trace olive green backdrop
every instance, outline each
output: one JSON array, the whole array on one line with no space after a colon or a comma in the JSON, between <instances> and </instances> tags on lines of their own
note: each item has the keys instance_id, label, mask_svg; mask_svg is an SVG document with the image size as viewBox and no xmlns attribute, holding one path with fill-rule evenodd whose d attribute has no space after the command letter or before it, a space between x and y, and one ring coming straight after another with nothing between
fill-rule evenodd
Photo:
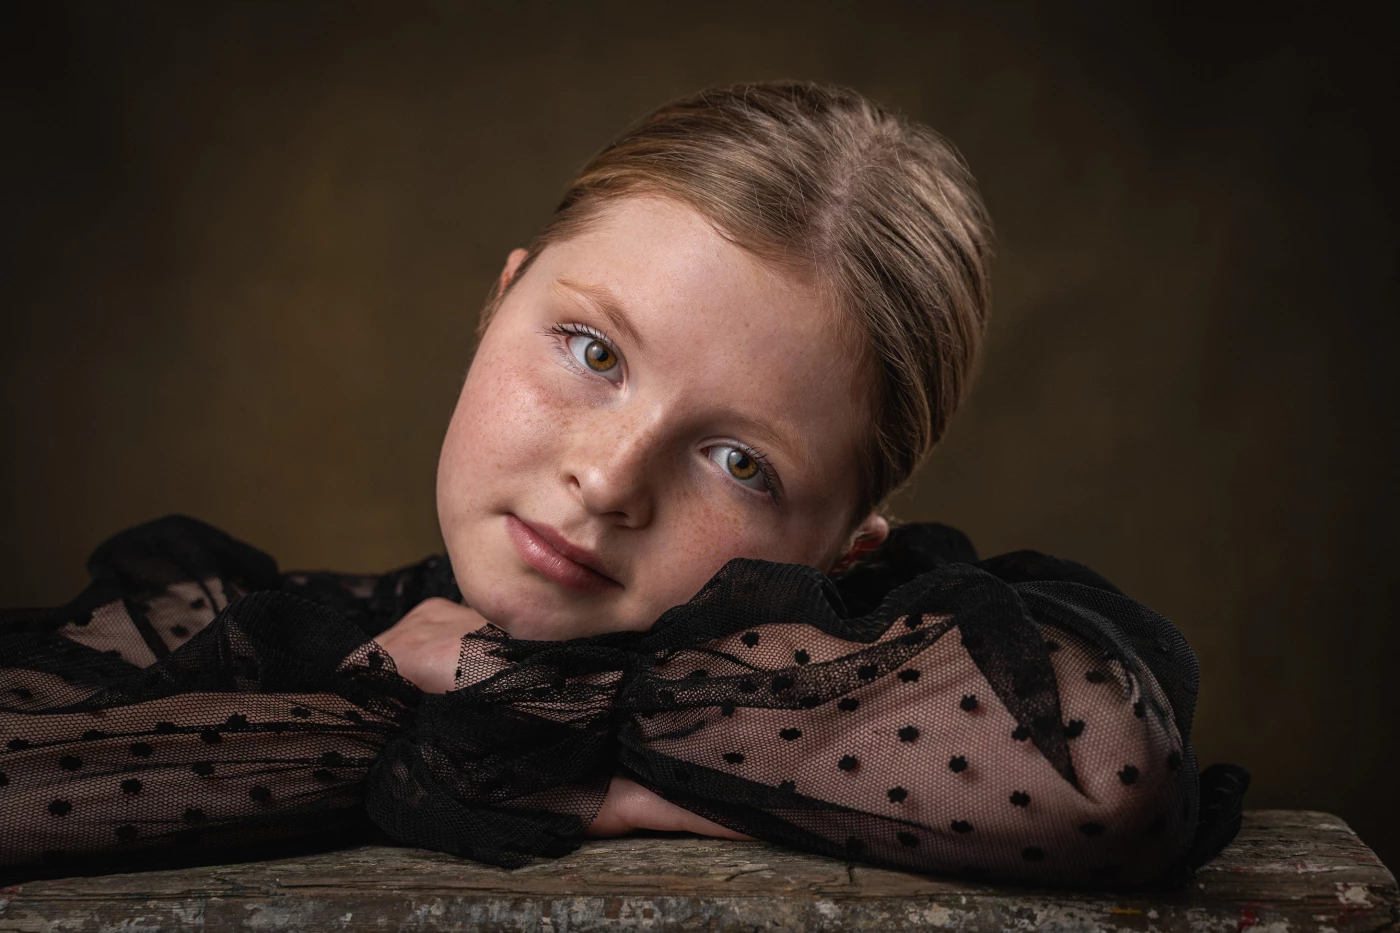
<instances>
[{"instance_id":1,"label":"olive green backdrop","mask_svg":"<svg viewBox=\"0 0 1400 933\"><path fill-rule=\"evenodd\" d=\"M436 451L466 365L474 313L507 252L541 225L573 170L628 121L668 98L715 82L793 76L848 84L948 134L972 164L999 229L994 319L978 391L898 512L962 526L986 554L1027 546L1085 561L1176 622L1201 658L1203 683L1194 738L1203 763L1228 759L1254 772L1248 805L1337 811L1393 865L1400 865L1396 701L1396 276L1393 21L1267 5L1251 16L1134 5L1135 9L817 2L797 4L618 4L44 3L0 8L4 145L0 147L0 387L0 606L63 602L84 584L83 559L104 536L174 510L201 517L274 554L284 566L382 571L441 549L432 501Z\"/></svg>"}]
</instances>

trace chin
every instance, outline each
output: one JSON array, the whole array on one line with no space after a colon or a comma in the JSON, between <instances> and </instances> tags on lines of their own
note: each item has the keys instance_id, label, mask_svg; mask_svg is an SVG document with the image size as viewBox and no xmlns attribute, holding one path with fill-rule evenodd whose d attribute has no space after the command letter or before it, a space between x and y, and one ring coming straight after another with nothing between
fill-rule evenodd
<instances>
[{"instance_id":1,"label":"chin","mask_svg":"<svg viewBox=\"0 0 1400 933\"><path fill-rule=\"evenodd\" d=\"M501 613L499 621L485 610L477 610L514 638L526 640L560 641L622 631L642 631L651 627L652 621L641 624L631 624L597 609L573 613L515 607Z\"/></svg>"},{"instance_id":2,"label":"chin","mask_svg":"<svg viewBox=\"0 0 1400 933\"><path fill-rule=\"evenodd\" d=\"M513 638L532 641L563 641L583 635L573 626L553 621L536 619L522 619L499 626Z\"/></svg>"},{"instance_id":3,"label":"chin","mask_svg":"<svg viewBox=\"0 0 1400 933\"><path fill-rule=\"evenodd\" d=\"M543 606L533 605L528 591L531 581L524 580L521 587L510 587L498 581L483 590L469 584L462 588L464 603L477 611L482 617L514 638L525 640L565 640L592 633L585 625L570 619L567 615Z\"/></svg>"},{"instance_id":4,"label":"chin","mask_svg":"<svg viewBox=\"0 0 1400 933\"><path fill-rule=\"evenodd\" d=\"M496 618L486 612L479 610L487 618L513 638L532 641L562 641L617 630L615 626L596 628L572 620L525 612L507 612Z\"/></svg>"}]
</instances>

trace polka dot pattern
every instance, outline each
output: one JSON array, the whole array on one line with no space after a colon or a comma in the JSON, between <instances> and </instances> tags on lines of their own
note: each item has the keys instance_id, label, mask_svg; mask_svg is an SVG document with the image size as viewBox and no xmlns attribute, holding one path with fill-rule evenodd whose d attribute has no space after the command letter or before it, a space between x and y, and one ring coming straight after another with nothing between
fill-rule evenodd
<instances>
[{"instance_id":1,"label":"polka dot pattern","mask_svg":"<svg viewBox=\"0 0 1400 933\"><path fill-rule=\"evenodd\" d=\"M1173 682L1159 683L1152 661L1175 652L1180 636L1127 599L1083 583L1057 591L1051 613L1034 587L1040 555L940 566L879 613L887 588L851 615L804 619L823 591L816 579L736 562L721 593L743 594L742 603L676 611L667 646L633 667L560 671L456 713L483 727L505 706L516 724L586 722L592 708L570 697L593 696L608 739L624 741L658 792L741 826L746 811L766 814L753 831L840 857L976 878L1127 883L1153 876L1181 846L1185 812L1180 771L1189 762L1172 713ZM53 640L78 645L108 668L67 677L6 669L0 632L0 812L16 814L35 830L17 843L0 828L0 866L110 849L124 859L181 846L195 855L242 842L290 838L305 813L323 813L325 823L362 809L380 756L401 728L393 707L394 666L362 633L379 630L426 597L451 593L450 566L425 563L387 575L281 574L256 569L255 558L200 530L220 559L164 559L150 538L133 539L126 567L149 567L155 576L134 591L57 611ZM97 683L156 667L167 682L202 687L75 712ZM464 641L455 676L462 686L514 668L518 642L487 636ZM286 610L305 633L322 625L326 644L343 639L336 657L293 658L304 647L258 630ZM510 791L508 777L460 755L474 792L489 802ZM286 683L296 666L336 673L304 691ZM593 812L578 791L556 792L560 806ZM1124 629L1091 638L1097 619L1121 619ZM1076 629L1055 624L1055 614L1083 607ZM296 604L256 603L269 589L296 597ZM508 858L486 841L476 856ZM178 521L162 534L196 534ZM396 811L412 833L413 807Z\"/></svg>"},{"instance_id":2,"label":"polka dot pattern","mask_svg":"<svg viewBox=\"0 0 1400 933\"><path fill-rule=\"evenodd\" d=\"M1128 747L1138 697L1115 695L1122 681L1085 675L1106 670L1103 656L1074 635L1057 631L1050 660L1054 680L1021 666L1002 694L981 672L963 642L970 641L979 653L993 649L985 637L929 640L916 665L857 664L853 673L862 687L836 700L835 709L852 717L795 725L789 713L741 704L725 735L744 734L770 720L782 742L759 742L736 773L760 775L775 770L798 774L798 781L784 779L778 786L847 807L885 812L926 826L890 826L884 833L870 828L833 842L846 852L851 837L871 851L882 845L954 855L950 840L977 839L980 853L1005 853L996 871L1003 874L1110 858L1130 865L1142 849L1129 827L1148 835L1153 822L1133 824L1133 801L1114 797L1127 772L1117 752ZM810 658L840 657L841 649L816 631L798 626L764 626L759 645L792 659L800 650ZM1092 800L1046 769L1041 746L1055 741L1076 743L1077 753L1064 746L1078 778L1097 789ZM1007 698L1036 697L1040 680L1058 685L1059 713L1027 712L1020 722L1004 704ZM1137 741L1137 748L1160 747L1161 774L1168 774L1175 735L1167 722ZM927 755L940 755L950 784L928 780ZM837 768L824 773L813 765L828 750ZM661 741L654 746L661 754L685 755L681 747ZM1134 691L1149 691L1153 685L1139 674ZM862 746L839 747L852 736L861 736ZM931 625L901 626L937 633L936 619ZM793 691L803 690L802 677L794 677ZM889 849L886 858L899 858L897 849ZM909 699L899 691L918 691Z\"/></svg>"}]
</instances>

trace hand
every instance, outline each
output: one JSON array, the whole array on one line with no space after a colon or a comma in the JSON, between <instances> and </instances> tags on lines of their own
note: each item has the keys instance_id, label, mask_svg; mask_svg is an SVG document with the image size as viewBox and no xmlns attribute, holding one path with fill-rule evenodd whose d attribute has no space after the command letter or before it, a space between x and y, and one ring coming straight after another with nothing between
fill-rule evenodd
<instances>
[{"instance_id":1,"label":"hand","mask_svg":"<svg viewBox=\"0 0 1400 933\"><path fill-rule=\"evenodd\" d=\"M487 620L473 609L435 596L421 602L393 626L374 639L392 659L399 674L426 693L444 693L454 688L463 635L488 625Z\"/></svg>"},{"instance_id":2,"label":"hand","mask_svg":"<svg viewBox=\"0 0 1400 933\"><path fill-rule=\"evenodd\" d=\"M597 816L584 833L590 837L612 837L626 835L637 829L690 832L706 836L739 840L753 840L750 836L744 835L682 808L662 798L633 781L616 775L612 780L605 800Z\"/></svg>"},{"instance_id":3,"label":"hand","mask_svg":"<svg viewBox=\"0 0 1400 933\"><path fill-rule=\"evenodd\" d=\"M441 693L454 689L461 650L462 637L490 623L473 609L441 598L430 598L417 605L397 623L374 639L392 659L399 674L425 692ZM746 840L751 838L670 803L632 780L618 776L613 778L603 805L585 834L592 837L608 837L625 835L637 829L690 832L713 837Z\"/></svg>"}]
</instances>

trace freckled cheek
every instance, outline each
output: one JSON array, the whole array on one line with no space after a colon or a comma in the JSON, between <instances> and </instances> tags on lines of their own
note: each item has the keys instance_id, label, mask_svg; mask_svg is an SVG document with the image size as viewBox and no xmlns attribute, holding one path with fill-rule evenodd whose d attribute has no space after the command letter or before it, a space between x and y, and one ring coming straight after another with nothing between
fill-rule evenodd
<instances>
[{"instance_id":1,"label":"freckled cheek","mask_svg":"<svg viewBox=\"0 0 1400 933\"><path fill-rule=\"evenodd\" d=\"M482 498L476 494L513 486L512 480L549 469L552 463L551 446L566 415L557 389L537 367L478 358L468 379L445 438L439 473L439 496Z\"/></svg>"},{"instance_id":2,"label":"freckled cheek","mask_svg":"<svg viewBox=\"0 0 1400 933\"><path fill-rule=\"evenodd\" d=\"M673 510L674 522L667 524L668 547L653 550L647 557L653 568L649 580L656 585L658 603L665 603L660 609L688 600L729 560L735 557L771 559L778 544L771 529L760 528L758 522L736 503L726 503L719 492L711 491L712 498L701 496L677 504Z\"/></svg>"},{"instance_id":3,"label":"freckled cheek","mask_svg":"<svg viewBox=\"0 0 1400 933\"><path fill-rule=\"evenodd\" d=\"M690 573L703 583L730 559L740 557L783 563L794 563L818 566L822 558L822 544L828 533L826 526L814 521L778 521L760 514L761 510L724 502L725 497L712 490L711 496L688 502L686 507L678 510L667 566L683 568L680 573Z\"/></svg>"}]
</instances>

